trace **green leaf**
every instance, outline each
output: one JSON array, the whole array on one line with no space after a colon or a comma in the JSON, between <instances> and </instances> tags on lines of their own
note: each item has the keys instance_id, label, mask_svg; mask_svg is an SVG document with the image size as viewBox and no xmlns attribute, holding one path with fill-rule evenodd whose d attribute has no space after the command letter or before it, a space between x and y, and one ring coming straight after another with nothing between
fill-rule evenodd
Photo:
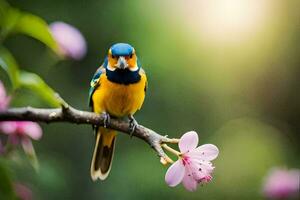
<instances>
[{"instance_id":1,"label":"green leaf","mask_svg":"<svg viewBox=\"0 0 300 200\"><path fill-rule=\"evenodd\" d=\"M21 16L21 15L20 11L14 8L7 6L5 12L2 13L3 17L1 21L1 26L0 39L3 40L13 31Z\"/></svg>"},{"instance_id":2,"label":"green leaf","mask_svg":"<svg viewBox=\"0 0 300 200\"><path fill-rule=\"evenodd\" d=\"M37 74L24 71L21 71L20 74L20 80L21 86L29 89L35 92L42 98L52 106L57 107L61 106L60 105L60 103L54 90L47 85L40 76L37 75Z\"/></svg>"},{"instance_id":3,"label":"green leaf","mask_svg":"<svg viewBox=\"0 0 300 200\"><path fill-rule=\"evenodd\" d=\"M22 33L29 36L34 38L40 41L46 45L54 51L54 52L59 53L58 45L57 44L53 37L47 24L43 19L35 15L28 13L22 12L22 13L19 19L14 28L14 30L18 33Z\"/></svg>"},{"instance_id":4,"label":"green leaf","mask_svg":"<svg viewBox=\"0 0 300 200\"><path fill-rule=\"evenodd\" d=\"M2 23L5 15L6 15L7 9L8 11L9 6L7 2L3 0L0 0L0 27Z\"/></svg>"},{"instance_id":5,"label":"green leaf","mask_svg":"<svg viewBox=\"0 0 300 200\"><path fill-rule=\"evenodd\" d=\"M16 34L20 33L31 37L43 43L53 50L56 54L60 55L59 47L52 35L49 28L47 23L43 19L38 16L31 14L32 13L23 12L15 8L11 7L4 1L0 0L0 24L1 28L0 33L0 40L4 39L10 34Z\"/></svg>"},{"instance_id":6,"label":"green leaf","mask_svg":"<svg viewBox=\"0 0 300 200\"><path fill-rule=\"evenodd\" d=\"M0 199L16 199L15 193L14 190L13 185L10 178L9 172L5 163L3 160L0 160L0 195Z\"/></svg>"},{"instance_id":7,"label":"green leaf","mask_svg":"<svg viewBox=\"0 0 300 200\"><path fill-rule=\"evenodd\" d=\"M13 88L15 89L19 87L19 68L17 63L12 54L4 47L0 45L0 65L7 73L12 83Z\"/></svg>"},{"instance_id":8,"label":"green leaf","mask_svg":"<svg viewBox=\"0 0 300 200\"><path fill-rule=\"evenodd\" d=\"M13 89L16 89L20 87L20 86L31 90L38 94L41 98L52 106L57 107L61 104L57 97L55 91L46 84L37 74L24 71L19 71L19 67L16 61L13 56L5 47L1 46L0 47L0 67L2 67L7 73L12 83Z\"/></svg>"}]
</instances>

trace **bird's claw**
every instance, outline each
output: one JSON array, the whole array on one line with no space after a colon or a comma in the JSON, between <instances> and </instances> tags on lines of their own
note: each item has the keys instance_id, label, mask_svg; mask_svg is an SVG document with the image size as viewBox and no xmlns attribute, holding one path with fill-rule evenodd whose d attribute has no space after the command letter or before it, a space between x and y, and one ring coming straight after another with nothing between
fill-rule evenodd
<instances>
[{"instance_id":1,"label":"bird's claw","mask_svg":"<svg viewBox=\"0 0 300 200\"><path fill-rule=\"evenodd\" d=\"M110 115L108 113L104 112L103 111L102 115L104 119L103 124L104 128L107 128L109 123L110 123Z\"/></svg>"},{"instance_id":2,"label":"bird's claw","mask_svg":"<svg viewBox=\"0 0 300 200\"><path fill-rule=\"evenodd\" d=\"M129 126L130 132L130 137L132 137L135 130L138 125L137 121L135 119L132 115L129 115L129 124L130 122Z\"/></svg>"}]
</instances>

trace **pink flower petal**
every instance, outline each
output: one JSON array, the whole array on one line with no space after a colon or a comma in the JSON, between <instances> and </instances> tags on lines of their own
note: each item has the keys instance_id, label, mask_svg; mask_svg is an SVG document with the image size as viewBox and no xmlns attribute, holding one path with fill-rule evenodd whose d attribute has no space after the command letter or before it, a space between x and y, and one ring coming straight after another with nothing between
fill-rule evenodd
<instances>
[{"instance_id":1,"label":"pink flower petal","mask_svg":"<svg viewBox=\"0 0 300 200\"><path fill-rule=\"evenodd\" d=\"M195 131L191 131L186 133L180 138L179 143L179 148L181 152L181 153L185 153L196 148L198 143L198 136L196 132Z\"/></svg>"},{"instance_id":2,"label":"pink flower petal","mask_svg":"<svg viewBox=\"0 0 300 200\"><path fill-rule=\"evenodd\" d=\"M69 57L73 59L78 60L82 59L85 55L87 50L87 47L85 39L81 33L78 29L66 23L62 22L55 22L51 24L50 25L50 29L54 38L59 45L65 56Z\"/></svg>"},{"instance_id":3,"label":"pink flower petal","mask_svg":"<svg viewBox=\"0 0 300 200\"><path fill-rule=\"evenodd\" d=\"M4 86L2 82L0 80L0 100L4 99L5 97L6 99L6 91Z\"/></svg>"},{"instance_id":4,"label":"pink flower petal","mask_svg":"<svg viewBox=\"0 0 300 200\"><path fill-rule=\"evenodd\" d=\"M5 97L7 98L0 99L0 111L3 111L7 109L9 105L10 101L10 97Z\"/></svg>"},{"instance_id":5,"label":"pink flower petal","mask_svg":"<svg viewBox=\"0 0 300 200\"><path fill-rule=\"evenodd\" d=\"M31 200L33 199L33 195L31 190L26 186L20 183L14 183L14 188L16 195L19 198L17 199L24 200Z\"/></svg>"},{"instance_id":6,"label":"pink flower petal","mask_svg":"<svg viewBox=\"0 0 300 200\"><path fill-rule=\"evenodd\" d=\"M10 102L10 97L6 96L6 91L4 86L2 82L0 80L0 111L6 110Z\"/></svg>"},{"instance_id":7,"label":"pink flower petal","mask_svg":"<svg viewBox=\"0 0 300 200\"><path fill-rule=\"evenodd\" d=\"M165 176L165 180L167 184L171 187L173 187L177 185L181 182L183 178L185 173L185 169L183 164L182 164L181 160L179 160L177 161L171 165L167 171L166 175Z\"/></svg>"},{"instance_id":8,"label":"pink flower petal","mask_svg":"<svg viewBox=\"0 0 300 200\"><path fill-rule=\"evenodd\" d=\"M20 134L24 134L30 137L35 140L39 140L42 136L42 130L38 123L27 121L29 122L25 121L27 122L19 122L19 130L23 132Z\"/></svg>"},{"instance_id":9,"label":"pink flower petal","mask_svg":"<svg viewBox=\"0 0 300 200\"><path fill-rule=\"evenodd\" d=\"M198 147L194 150L188 153L189 156L193 156L194 157L202 160L206 160L210 161L215 159L218 156L219 152L218 148L215 145L211 144L205 144Z\"/></svg>"},{"instance_id":10,"label":"pink flower petal","mask_svg":"<svg viewBox=\"0 0 300 200\"><path fill-rule=\"evenodd\" d=\"M5 134L12 134L16 133L17 126L17 122L13 121L3 121L5 122L0 122L0 131Z\"/></svg>"},{"instance_id":11,"label":"pink flower petal","mask_svg":"<svg viewBox=\"0 0 300 200\"><path fill-rule=\"evenodd\" d=\"M195 191L197 188L197 184L198 184L195 179L191 176L189 176L186 174L183 179L182 182L183 186L188 190L191 191Z\"/></svg>"},{"instance_id":12,"label":"pink flower petal","mask_svg":"<svg viewBox=\"0 0 300 200\"><path fill-rule=\"evenodd\" d=\"M283 169L277 168L279 169L272 169L269 173L265 180L264 187L264 195L269 198L280 199L286 199L288 198L297 196L299 194L300 180L300 171L298 170L291 170Z\"/></svg>"},{"instance_id":13,"label":"pink flower petal","mask_svg":"<svg viewBox=\"0 0 300 200\"><path fill-rule=\"evenodd\" d=\"M185 164L186 170L186 172L188 176L192 176L194 180L198 181L205 177L210 175L212 172L214 168L213 168L211 163L209 161L199 160L192 158L190 158L189 162L186 166Z\"/></svg>"}]
</instances>

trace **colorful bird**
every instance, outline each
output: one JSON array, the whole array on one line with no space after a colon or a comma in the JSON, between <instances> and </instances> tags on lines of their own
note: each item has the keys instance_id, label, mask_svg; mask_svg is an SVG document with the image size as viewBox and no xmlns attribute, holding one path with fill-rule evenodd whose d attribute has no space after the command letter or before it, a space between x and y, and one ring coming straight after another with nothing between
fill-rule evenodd
<instances>
[{"instance_id":1,"label":"colorful bird","mask_svg":"<svg viewBox=\"0 0 300 200\"><path fill-rule=\"evenodd\" d=\"M111 116L119 118L125 117L129 117L130 126L132 134L137 124L137 122L133 116L136 111L140 109L144 101L147 84L147 77L138 60L135 50L131 45L124 43L117 43L110 48L104 62L95 73L91 81L91 85L89 93L89 104L92 108L93 112L103 115L105 119L104 122L104 127L95 127L96 135L96 140L91 167L91 176L94 181L98 179L102 180L106 179L110 171L114 152L114 148L116 140L116 131L106 128Z\"/></svg>"}]
</instances>

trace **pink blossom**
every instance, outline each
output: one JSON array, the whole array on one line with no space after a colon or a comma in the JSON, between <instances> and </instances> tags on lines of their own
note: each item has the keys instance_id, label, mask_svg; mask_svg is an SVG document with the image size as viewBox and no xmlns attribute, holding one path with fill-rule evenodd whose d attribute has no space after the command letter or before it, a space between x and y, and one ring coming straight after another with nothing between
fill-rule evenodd
<instances>
[{"instance_id":1,"label":"pink blossom","mask_svg":"<svg viewBox=\"0 0 300 200\"><path fill-rule=\"evenodd\" d=\"M7 96L5 89L5 88L2 82L0 80L0 111L2 111L6 109L7 109L8 106L10 102L10 98L11 97Z\"/></svg>"},{"instance_id":2,"label":"pink blossom","mask_svg":"<svg viewBox=\"0 0 300 200\"><path fill-rule=\"evenodd\" d=\"M265 179L263 190L264 194L267 198L274 199L284 199L296 197L299 195L300 177L300 170L298 169L289 170L285 169L275 168L277 169L272 169L268 174Z\"/></svg>"},{"instance_id":3,"label":"pink blossom","mask_svg":"<svg viewBox=\"0 0 300 200\"><path fill-rule=\"evenodd\" d=\"M3 133L8 135L8 141L13 145L21 144L24 150L27 155L33 155L35 154L31 139L38 140L42 137L42 130L40 126L37 123L28 121L6 121L4 122L0 122L0 131Z\"/></svg>"},{"instance_id":4,"label":"pink blossom","mask_svg":"<svg viewBox=\"0 0 300 200\"><path fill-rule=\"evenodd\" d=\"M86 42L79 30L72 26L63 22L54 22L50 25L50 29L52 33L52 34L59 46L62 52L65 56L73 59L78 60L82 59L85 55L87 50L86 43Z\"/></svg>"},{"instance_id":5,"label":"pink blossom","mask_svg":"<svg viewBox=\"0 0 300 200\"><path fill-rule=\"evenodd\" d=\"M33 199L33 195L31 190L26 186L24 184L18 183L14 183L14 188L16 195L19 198L17 199L24 200L31 200Z\"/></svg>"},{"instance_id":6,"label":"pink blossom","mask_svg":"<svg viewBox=\"0 0 300 200\"><path fill-rule=\"evenodd\" d=\"M34 149L32 145L31 139L38 140L42 137L42 131L41 127L37 123L29 121L2 121L4 122L0 122L0 132L1 132L8 135L8 142L11 144L16 145L20 143L21 143L22 146L27 155L31 155L35 154ZM0 80L0 112L3 108L3 110L7 109L8 105L10 101L10 97L8 97L7 98L5 89ZM5 150L0 140L0 154L1 154L5 153Z\"/></svg>"},{"instance_id":7,"label":"pink blossom","mask_svg":"<svg viewBox=\"0 0 300 200\"><path fill-rule=\"evenodd\" d=\"M198 184L202 183L206 183L212 180L212 176L211 175L213 171L214 167L210 161L215 159L218 155L219 151L215 145L209 144L205 144L197 147L198 143L198 137L197 132L191 131L186 133L180 138L179 143L179 147L181 154L179 160L178 160L170 166L165 176L165 181L169 186L174 187L182 182L185 188L190 191L195 191Z\"/></svg>"},{"instance_id":8,"label":"pink blossom","mask_svg":"<svg viewBox=\"0 0 300 200\"><path fill-rule=\"evenodd\" d=\"M19 137L19 138L28 137L35 140L39 140L42 136L42 130L40 126L37 123L29 121L3 121L5 122L0 122L0 131L8 135L13 135Z\"/></svg>"}]
</instances>

